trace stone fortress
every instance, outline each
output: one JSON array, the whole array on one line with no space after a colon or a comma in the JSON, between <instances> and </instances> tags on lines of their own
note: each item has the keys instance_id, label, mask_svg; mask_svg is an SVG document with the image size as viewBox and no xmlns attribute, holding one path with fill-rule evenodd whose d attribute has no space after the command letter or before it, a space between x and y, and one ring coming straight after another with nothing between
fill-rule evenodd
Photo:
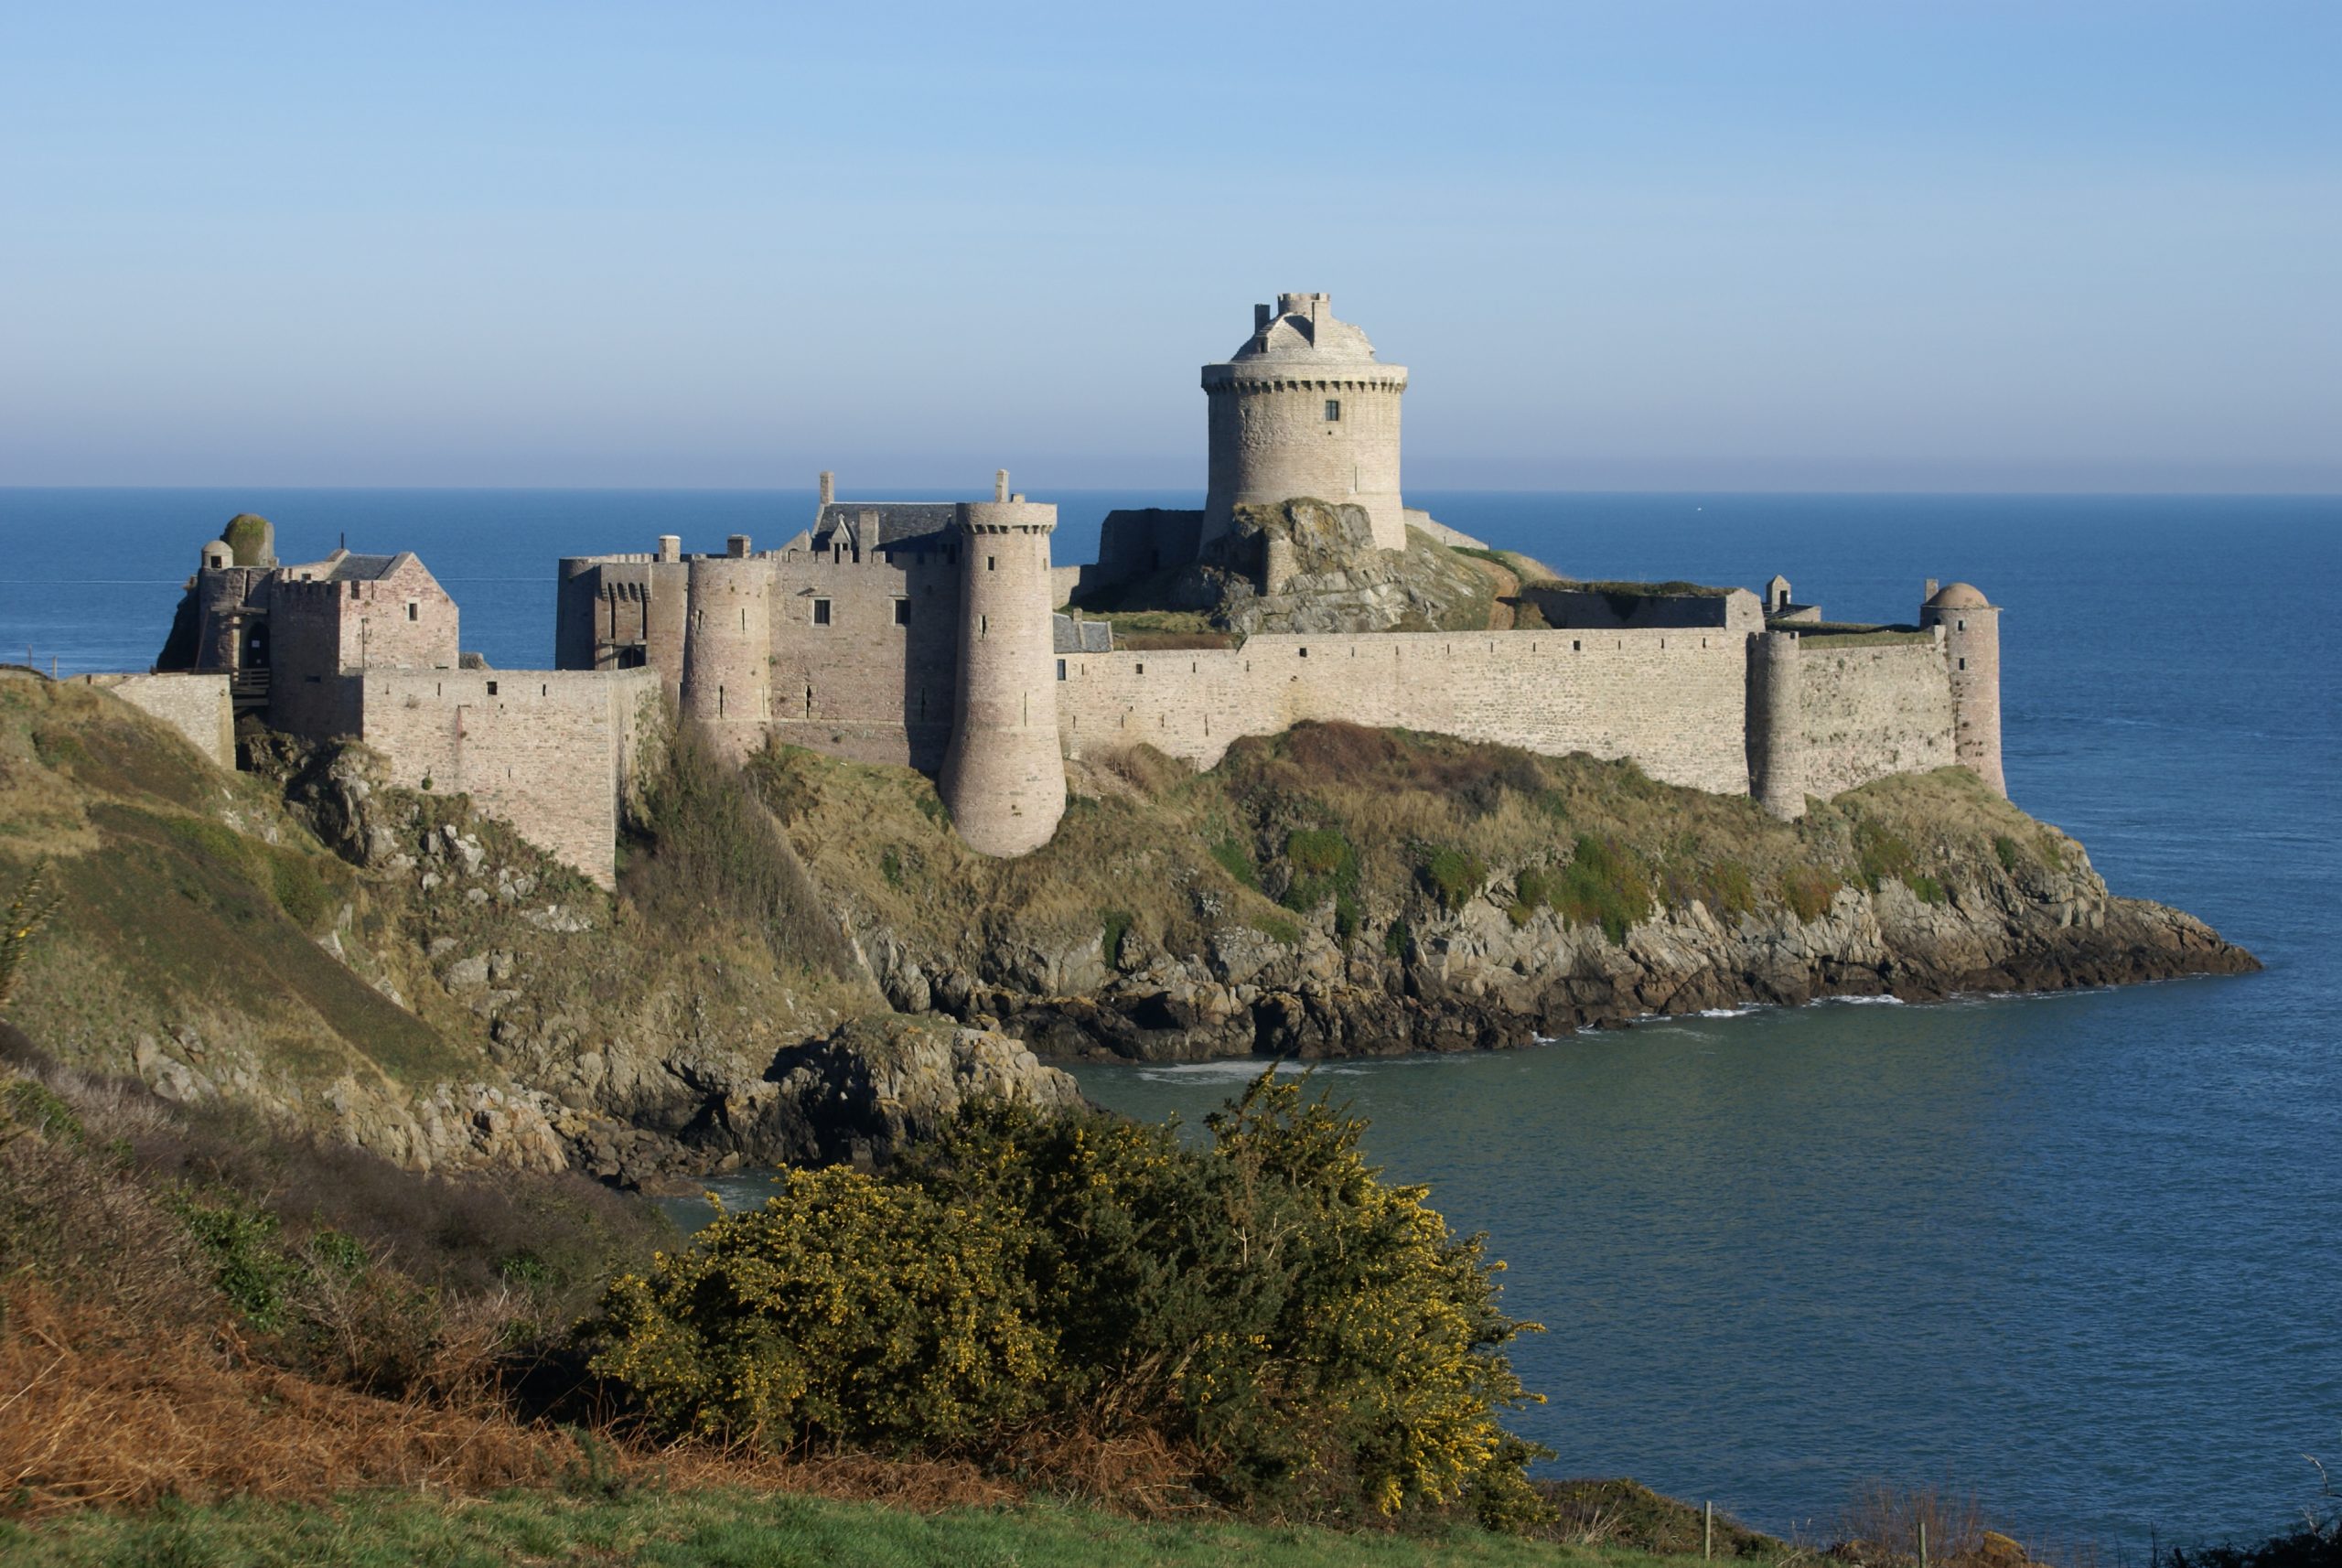
<instances>
[{"instance_id":1,"label":"stone fortress","mask_svg":"<svg viewBox=\"0 0 2342 1568\"><path fill-rule=\"evenodd\" d=\"M1404 368L1380 363L1364 331L1334 317L1326 294L1288 294L1255 309L1252 335L1225 361L1204 366L1209 479L1202 510L1113 512L1091 565L1052 564L1056 508L1012 492L1003 471L987 501L843 502L825 473L811 526L762 552L736 534L721 553L686 554L672 534L646 553L561 560L553 671L495 671L458 649L457 607L414 556L333 555L301 566L277 564L266 523L242 517L206 547L159 669L210 673L227 702L295 735L355 736L383 754L395 782L456 791L607 883L618 811L663 701L738 755L771 740L932 773L964 841L987 854L1019 855L1047 843L1066 803L1066 757L1142 745L1209 767L1235 739L1317 719L1434 732L1547 753L1631 759L1658 780L1751 797L1779 818L1876 777L1964 764L2002 793L1997 609L1967 584L1926 585L1915 625L1830 624L1778 576L1764 590L1514 579L1509 629L1257 631L1205 647L1129 645L1077 608L1187 571L1273 596L1296 579L1304 515L1329 528L1362 575L1409 552L1486 549L1403 502L1399 458ZM219 735L209 710L190 728Z\"/></svg>"}]
</instances>

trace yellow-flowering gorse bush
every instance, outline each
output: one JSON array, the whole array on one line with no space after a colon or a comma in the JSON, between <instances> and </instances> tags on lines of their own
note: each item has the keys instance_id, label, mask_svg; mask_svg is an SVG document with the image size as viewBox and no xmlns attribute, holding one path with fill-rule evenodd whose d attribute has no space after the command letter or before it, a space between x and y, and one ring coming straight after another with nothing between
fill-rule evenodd
<instances>
[{"instance_id":1,"label":"yellow-flowering gorse bush","mask_svg":"<svg viewBox=\"0 0 2342 1568\"><path fill-rule=\"evenodd\" d=\"M786 1444L810 1439L885 1440L931 1446L997 1446L1022 1423L1047 1415L1103 1433L1153 1431L1198 1458L1198 1484L1232 1503L1321 1517L1469 1509L1492 1526L1520 1525L1540 1513L1522 1467L1537 1452L1501 1430L1499 1413L1530 1402L1503 1350L1523 1326L1498 1311L1498 1272L1477 1238L1455 1239L1419 1187L1386 1186L1359 1150L1362 1122L1265 1073L1237 1103L1208 1120L1209 1146L1191 1146L1170 1126L985 1105L882 1177L835 1170L798 1177L763 1211L718 1219L697 1246L611 1292L598 1364L669 1427Z\"/></svg>"},{"instance_id":2,"label":"yellow-flowering gorse bush","mask_svg":"<svg viewBox=\"0 0 2342 1568\"><path fill-rule=\"evenodd\" d=\"M998 1218L936 1201L915 1186L885 1184L843 1167L790 1176L786 1191L758 1209L716 1219L686 1251L659 1255L649 1276L622 1277L605 1297L596 1369L635 1392L652 1419L671 1430L788 1446L808 1439L886 1444L960 1444L1033 1416L1058 1376L1048 1337L1030 1312L1031 1290L1013 1267Z\"/></svg>"}]
</instances>

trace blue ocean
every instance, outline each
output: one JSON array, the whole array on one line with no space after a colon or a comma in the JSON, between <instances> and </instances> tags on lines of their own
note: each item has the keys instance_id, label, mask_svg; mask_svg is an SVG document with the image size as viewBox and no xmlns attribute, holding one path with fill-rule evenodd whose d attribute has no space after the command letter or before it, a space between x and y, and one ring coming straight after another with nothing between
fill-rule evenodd
<instances>
[{"instance_id":1,"label":"blue ocean","mask_svg":"<svg viewBox=\"0 0 2342 1568\"><path fill-rule=\"evenodd\" d=\"M1580 576L1759 584L1778 571L1832 619L1912 620L1926 576L1974 581L2004 609L2005 766L2015 800L2081 839L2115 890L2183 906L2263 958L2266 973L2080 994L1970 999L1935 1006L1836 1004L1656 1024L1509 1054L1327 1066L1316 1079L1372 1118L1371 1152L1509 1261L1508 1307L1547 1326L1517 1358L1548 1402L1519 1421L1569 1475L1629 1476L1777 1530L1826 1534L1849 1490L1871 1477L1974 1492L1991 1515L2038 1541L2115 1550L2280 1529L2316 1495L2315 1455L2342 1478L2342 657L2326 626L2342 574L2342 498L1435 494L1409 496L1448 522ZM775 543L811 519L808 492L0 490L0 657L67 671L145 668L202 542L240 509L272 517L286 560L351 547L417 550L463 606L466 645L508 669L550 662L556 555L647 548L660 532L711 550L734 532ZM1085 1068L1089 1093L1132 1113L1201 1115L1251 1067ZM1087 560L1111 506L1198 504L1192 495L1060 493L1059 561Z\"/></svg>"}]
</instances>

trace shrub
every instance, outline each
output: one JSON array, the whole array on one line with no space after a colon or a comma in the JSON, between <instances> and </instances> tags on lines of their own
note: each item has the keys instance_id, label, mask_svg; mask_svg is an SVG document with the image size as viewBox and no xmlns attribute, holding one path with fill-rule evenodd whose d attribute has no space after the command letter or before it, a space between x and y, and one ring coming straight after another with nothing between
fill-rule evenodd
<instances>
[{"instance_id":1,"label":"shrub","mask_svg":"<svg viewBox=\"0 0 2342 1568\"><path fill-rule=\"evenodd\" d=\"M1231 834L1216 839L1209 846L1209 854L1230 876L1243 886L1258 890L1260 884L1258 872L1250 851L1241 840Z\"/></svg>"},{"instance_id":2,"label":"shrub","mask_svg":"<svg viewBox=\"0 0 2342 1568\"><path fill-rule=\"evenodd\" d=\"M1105 962L1110 966L1119 964L1123 944L1134 918L1127 910L1107 910L1102 912L1101 952Z\"/></svg>"},{"instance_id":3,"label":"shrub","mask_svg":"<svg viewBox=\"0 0 2342 1568\"><path fill-rule=\"evenodd\" d=\"M2004 873L2014 874L2021 860L2021 851L2015 841L2007 834L1994 835L1993 842L1994 852Z\"/></svg>"},{"instance_id":4,"label":"shrub","mask_svg":"<svg viewBox=\"0 0 2342 1568\"><path fill-rule=\"evenodd\" d=\"M899 890L904 885L904 872L899 854L894 846L889 845L881 853L880 870L882 877L890 887Z\"/></svg>"},{"instance_id":5,"label":"shrub","mask_svg":"<svg viewBox=\"0 0 2342 1568\"><path fill-rule=\"evenodd\" d=\"M1386 930L1383 944L1386 954L1393 958L1404 960L1412 948L1413 933L1411 924L1402 916L1393 919Z\"/></svg>"},{"instance_id":6,"label":"shrub","mask_svg":"<svg viewBox=\"0 0 2342 1568\"><path fill-rule=\"evenodd\" d=\"M1885 879L1906 878L1918 869L1918 856L1907 841L1881 824L1865 819L1859 819L1853 823L1853 835L1858 878L1866 889L1876 894Z\"/></svg>"},{"instance_id":7,"label":"shrub","mask_svg":"<svg viewBox=\"0 0 2342 1568\"><path fill-rule=\"evenodd\" d=\"M1270 1071L1209 1122L1209 1147L1187 1144L1174 1129L1090 1116L1047 1118L998 1103L981 1109L889 1173L956 1209L1011 1217L1037 1319L1059 1348L1056 1404L1095 1423L1150 1427L1200 1455L1208 1487L1230 1501L1324 1515L1394 1514L1467 1503L1496 1523L1534 1517L1520 1466L1539 1453L1501 1432L1497 1415L1528 1402L1503 1348L1526 1328L1496 1310L1498 1264L1485 1259L1480 1238L1455 1239L1419 1187L1386 1186L1359 1150L1363 1123Z\"/></svg>"},{"instance_id":8,"label":"shrub","mask_svg":"<svg viewBox=\"0 0 2342 1568\"><path fill-rule=\"evenodd\" d=\"M1010 1262L1016 1232L994 1211L936 1201L920 1189L836 1167L790 1175L786 1191L757 1210L718 1218L686 1251L661 1255L647 1274L622 1277L607 1294L593 1368L632 1393L659 1427L784 1448L805 1442L962 1444L1029 1417L1058 1374L1050 1336L1034 1322L1031 1287Z\"/></svg>"},{"instance_id":9,"label":"shrub","mask_svg":"<svg viewBox=\"0 0 2342 1568\"><path fill-rule=\"evenodd\" d=\"M1922 902L1930 905L1941 905L1946 901L1947 896L1945 888L1939 880L1928 875L1914 872L1905 877L1906 884Z\"/></svg>"},{"instance_id":10,"label":"shrub","mask_svg":"<svg viewBox=\"0 0 2342 1568\"><path fill-rule=\"evenodd\" d=\"M1778 888L1781 901L1802 921L1812 921L1826 912L1843 884L1837 876L1815 867L1795 867L1783 873L1778 880Z\"/></svg>"},{"instance_id":11,"label":"shrub","mask_svg":"<svg viewBox=\"0 0 2342 1568\"><path fill-rule=\"evenodd\" d=\"M306 932L315 932L324 925L332 902L332 890L311 858L289 849L273 846L268 850L272 887L275 899L287 916Z\"/></svg>"},{"instance_id":12,"label":"shrub","mask_svg":"<svg viewBox=\"0 0 2342 1568\"><path fill-rule=\"evenodd\" d=\"M1363 918L1359 896L1359 862L1354 847L1338 829L1298 829L1288 835L1284 855L1292 873L1280 903L1303 914L1316 910L1330 898L1334 905L1337 937L1346 943L1354 937Z\"/></svg>"},{"instance_id":13,"label":"shrub","mask_svg":"<svg viewBox=\"0 0 2342 1568\"><path fill-rule=\"evenodd\" d=\"M1631 926L1649 918L1655 904L1649 881L1633 854L1612 840L1591 834L1579 835L1572 860L1561 872L1551 894L1552 904L1565 918L1576 923L1598 926L1614 945L1623 945Z\"/></svg>"},{"instance_id":14,"label":"shrub","mask_svg":"<svg viewBox=\"0 0 2342 1568\"><path fill-rule=\"evenodd\" d=\"M1459 912L1483 889L1488 875L1485 861L1466 851L1440 846L1428 851L1420 866L1420 875L1425 888L1448 913Z\"/></svg>"}]
</instances>

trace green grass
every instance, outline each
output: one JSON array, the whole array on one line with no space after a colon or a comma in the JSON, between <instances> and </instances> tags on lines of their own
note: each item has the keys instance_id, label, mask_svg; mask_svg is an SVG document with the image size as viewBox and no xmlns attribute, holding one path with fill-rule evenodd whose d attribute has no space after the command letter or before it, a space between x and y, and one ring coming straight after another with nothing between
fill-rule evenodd
<instances>
[{"instance_id":1,"label":"green grass","mask_svg":"<svg viewBox=\"0 0 2342 1568\"><path fill-rule=\"evenodd\" d=\"M17 1568L102 1568L144 1563L179 1568L281 1568L323 1563L377 1568L427 1563L437 1568L502 1568L517 1563L671 1565L675 1568L1177 1568L1240 1563L1257 1568L1526 1568L1563 1563L1632 1568L1680 1561L1622 1549L1572 1547L1462 1530L1423 1536L1209 1522L1143 1523L1080 1508L1038 1503L997 1509L962 1509L930 1514L794 1495L710 1490L576 1498L555 1492L515 1492L471 1501L399 1492L355 1494L328 1507L236 1503L171 1508L144 1516L88 1512L37 1528L0 1525L0 1557Z\"/></svg>"},{"instance_id":2,"label":"green grass","mask_svg":"<svg viewBox=\"0 0 2342 1568\"><path fill-rule=\"evenodd\" d=\"M1933 631L1902 626L1848 623L1810 623L1780 622L1776 629L1793 631L1818 645L1816 650L1834 650L1850 647L1919 645L1934 641Z\"/></svg>"}]
</instances>

